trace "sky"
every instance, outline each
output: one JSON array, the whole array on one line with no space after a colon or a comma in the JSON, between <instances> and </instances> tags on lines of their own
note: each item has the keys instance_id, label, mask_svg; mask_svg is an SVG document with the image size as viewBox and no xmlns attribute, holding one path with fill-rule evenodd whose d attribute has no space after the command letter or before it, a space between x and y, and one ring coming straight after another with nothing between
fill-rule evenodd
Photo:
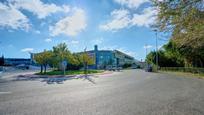
<instances>
[{"instance_id":1,"label":"sky","mask_svg":"<svg viewBox=\"0 0 204 115\"><path fill-rule=\"evenodd\" d=\"M78 52L86 48L91 51L96 43L99 49L108 50L119 50L132 56L138 60L145 59L146 52L145 47L148 52L155 50L155 33L150 25L154 24L157 11L152 6L150 0L0 0L0 55L4 55L5 58L29 58L29 52L40 52L45 49L49 50L57 44L65 42L71 52ZM165 41L158 41L158 47L160 47L167 42Z\"/></svg>"}]
</instances>

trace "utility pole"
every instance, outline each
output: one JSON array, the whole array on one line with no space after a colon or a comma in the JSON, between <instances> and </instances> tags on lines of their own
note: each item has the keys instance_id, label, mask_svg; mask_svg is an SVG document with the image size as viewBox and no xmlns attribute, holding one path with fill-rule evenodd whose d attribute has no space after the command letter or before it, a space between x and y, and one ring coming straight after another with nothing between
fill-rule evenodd
<instances>
[{"instance_id":1,"label":"utility pole","mask_svg":"<svg viewBox=\"0 0 204 115\"><path fill-rule=\"evenodd\" d=\"M86 47L85 47L83 55L83 59L84 67L84 72L86 78L87 76L87 62L86 61L88 60L85 59L86 51Z\"/></svg>"},{"instance_id":2,"label":"utility pole","mask_svg":"<svg viewBox=\"0 0 204 115\"><path fill-rule=\"evenodd\" d=\"M155 32L156 36L156 67L157 65L156 69L158 70L158 60L159 62L158 57L158 42L157 29L155 29L156 34Z\"/></svg>"},{"instance_id":3,"label":"utility pole","mask_svg":"<svg viewBox=\"0 0 204 115\"><path fill-rule=\"evenodd\" d=\"M146 56L147 59L147 44L145 44Z\"/></svg>"},{"instance_id":4,"label":"utility pole","mask_svg":"<svg viewBox=\"0 0 204 115\"><path fill-rule=\"evenodd\" d=\"M147 60L147 44L145 44L144 48L145 46L146 56L145 63L146 69L148 65Z\"/></svg>"}]
</instances>

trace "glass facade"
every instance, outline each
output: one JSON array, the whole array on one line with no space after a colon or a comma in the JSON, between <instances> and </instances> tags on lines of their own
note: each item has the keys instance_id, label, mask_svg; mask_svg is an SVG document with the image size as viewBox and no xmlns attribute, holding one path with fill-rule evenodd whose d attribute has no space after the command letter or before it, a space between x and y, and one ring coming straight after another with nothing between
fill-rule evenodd
<instances>
[{"instance_id":1,"label":"glass facade","mask_svg":"<svg viewBox=\"0 0 204 115\"><path fill-rule=\"evenodd\" d=\"M90 51L88 51L89 55L91 55L95 57L95 65L93 66L91 66L91 68L98 69L102 69L106 68L106 67L111 65L112 66L121 66L126 63L132 64L135 61L134 58L128 55L117 50L111 51L113 50L98 50L98 48L96 44L94 47L94 50Z\"/></svg>"},{"instance_id":2,"label":"glass facade","mask_svg":"<svg viewBox=\"0 0 204 115\"><path fill-rule=\"evenodd\" d=\"M15 66L21 64L30 65L31 63L31 59L15 58L8 58L4 59L5 61L5 65L14 65Z\"/></svg>"}]
</instances>

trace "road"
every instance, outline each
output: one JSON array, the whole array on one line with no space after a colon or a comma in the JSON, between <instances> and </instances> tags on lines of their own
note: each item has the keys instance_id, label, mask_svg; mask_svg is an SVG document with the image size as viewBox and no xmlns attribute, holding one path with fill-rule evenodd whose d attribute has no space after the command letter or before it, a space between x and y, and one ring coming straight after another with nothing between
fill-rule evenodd
<instances>
[{"instance_id":1,"label":"road","mask_svg":"<svg viewBox=\"0 0 204 115\"><path fill-rule=\"evenodd\" d=\"M40 70L26 70L14 69L10 69L12 70L2 72L1 70L0 73L0 80L8 80L11 79L14 75L18 76L16 75L28 74L32 74L37 72Z\"/></svg>"},{"instance_id":2,"label":"road","mask_svg":"<svg viewBox=\"0 0 204 115\"><path fill-rule=\"evenodd\" d=\"M94 76L87 78L69 79L65 79L59 82L55 82L56 79L50 82L46 79L41 78L39 79L21 79L8 81L0 83L0 115L204 115L204 80L195 78L178 76L162 73L148 73L141 70L127 70L111 74Z\"/></svg>"}]
</instances>

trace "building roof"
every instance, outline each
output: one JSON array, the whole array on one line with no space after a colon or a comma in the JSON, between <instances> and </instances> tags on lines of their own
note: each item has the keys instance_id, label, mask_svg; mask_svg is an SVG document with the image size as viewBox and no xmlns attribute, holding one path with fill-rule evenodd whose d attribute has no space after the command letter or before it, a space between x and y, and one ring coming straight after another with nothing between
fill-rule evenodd
<instances>
[{"instance_id":1,"label":"building roof","mask_svg":"<svg viewBox=\"0 0 204 115\"><path fill-rule=\"evenodd\" d=\"M133 59L135 58L125 53L118 50L113 50L116 52L118 52L130 58L134 58Z\"/></svg>"},{"instance_id":2,"label":"building roof","mask_svg":"<svg viewBox=\"0 0 204 115\"><path fill-rule=\"evenodd\" d=\"M125 53L118 50L98 50L97 44L96 46L95 44L95 48L97 48L97 51L100 52L117 52L122 54L129 58L133 59L135 58ZM85 51L88 53L94 53L96 51L94 50L88 50L90 51ZM79 53L77 54L83 53L85 52L77 52Z\"/></svg>"}]
</instances>

